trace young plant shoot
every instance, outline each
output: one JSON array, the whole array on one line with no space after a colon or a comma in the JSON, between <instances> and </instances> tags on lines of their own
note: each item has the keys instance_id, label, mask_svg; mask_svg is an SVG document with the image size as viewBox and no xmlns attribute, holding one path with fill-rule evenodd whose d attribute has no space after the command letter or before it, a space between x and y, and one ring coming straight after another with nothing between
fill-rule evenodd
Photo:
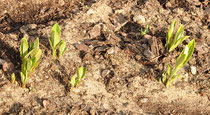
<instances>
[{"instance_id":1,"label":"young plant shoot","mask_svg":"<svg viewBox=\"0 0 210 115\"><path fill-rule=\"evenodd\" d=\"M66 45L65 41L61 40L60 39L61 31L60 33L60 28L57 22L56 24L54 24L51 31L51 35L49 39L50 45L52 49L53 55L53 59L57 58L56 57L56 51L58 47L59 49L59 56L58 57L62 56L66 50Z\"/></svg>"},{"instance_id":2,"label":"young plant shoot","mask_svg":"<svg viewBox=\"0 0 210 115\"><path fill-rule=\"evenodd\" d=\"M185 47L179 56L176 61L175 69L173 71L171 66L169 63L168 68L168 70L163 73L161 78L159 80L160 83L163 83L167 86L165 87L169 87L172 82L177 78L181 78L181 75L176 75L176 71L177 72L179 68L183 67L189 60L193 53L195 45L195 41L194 39L189 43L187 43L189 44L185 46Z\"/></svg>"},{"instance_id":3,"label":"young plant shoot","mask_svg":"<svg viewBox=\"0 0 210 115\"><path fill-rule=\"evenodd\" d=\"M144 31L143 30L141 27L140 34L142 36L143 36L149 32L149 26L152 24L149 23L146 27Z\"/></svg>"},{"instance_id":4,"label":"young plant shoot","mask_svg":"<svg viewBox=\"0 0 210 115\"><path fill-rule=\"evenodd\" d=\"M184 36L184 31L182 23L181 25L177 31L176 34L175 33L175 26L177 22L178 21L174 20L171 25L169 29L167 34L165 47L169 50L169 52L173 51L175 48L187 38L190 36ZM173 35L175 34L175 36Z\"/></svg>"},{"instance_id":5,"label":"young plant shoot","mask_svg":"<svg viewBox=\"0 0 210 115\"><path fill-rule=\"evenodd\" d=\"M39 47L39 38L36 38L35 42L33 42L30 44L30 48L28 45L28 42L25 36L24 38L22 38L20 49L20 53L22 60L21 68L21 72L20 74L21 76L22 86L24 89L27 82L28 76L29 78L30 73L34 71L37 66L38 68L39 62L39 58L40 60L42 52L41 49Z\"/></svg>"},{"instance_id":6,"label":"young plant shoot","mask_svg":"<svg viewBox=\"0 0 210 115\"><path fill-rule=\"evenodd\" d=\"M16 74L12 73L11 78L11 83L14 84L15 82L15 75Z\"/></svg>"},{"instance_id":7,"label":"young plant shoot","mask_svg":"<svg viewBox=\"0 0 210 115\"><path fill-rule=\"evenodd\" d=\"M70 81L68 82L71 84L72 88L76 87L78 84L79 86L79 84L84 77L86 73L87 68L85 67L81 67L77 69L77 73L75 77L75 75L72 76Z\"/></svg>"}]
</instances>

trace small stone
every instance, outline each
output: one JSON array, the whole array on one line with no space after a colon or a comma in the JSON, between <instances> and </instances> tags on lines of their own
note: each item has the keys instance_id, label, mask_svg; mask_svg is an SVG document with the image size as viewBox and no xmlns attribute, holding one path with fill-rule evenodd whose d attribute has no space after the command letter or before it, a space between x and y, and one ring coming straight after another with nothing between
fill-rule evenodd
<instances>
[{"instance_id":1,"label":"small stone","mask_svg":"<svg viewBox=\"0 0 210 115\"><path fill-rule=\"evenodd\" d=\"M95 25L90 32L90 36L91 38L95 38L101 35L101 26L99 25Z\"/></svg>"},{"instance_id":2,"label":"small stone","mask_svg":"<svg viewBox=\"0 0 210 115\"><path fill-rule=\"evenodd\" d=\"M148 46L146 44L142 44L142 46L144 49L148 49Z\"/></svg>"},{"instance_id":3,"label":"small stone","mask_svg":"<svg viewBox=\"0 0 210 115\"><path fill-rule=\"evenodd\" d=\"M27 26L31 29L36 29L37 25L35 24L30 24Z\"/></svg>"},{"instance_id":4,"label":"small stone","mask_svg":"<svg viewBox=\"0 0 210 115\"><path fill-rule=\"evenodd\" d=\"M146 34L142 37L145 39L149 40L153 37L150 35Z\"/></svg>"},{"instance_id":5,"label":"small stone","mask_svg":"<svg viewBox=\"0 0 210 115\"><path fill-rule=\"evenodd\" d=\"M138 22L136 23L144 25L146 21L145 22L145 17L141 15L135 15L133 18L134 22Z\"/></svg>"},{"instance_id":6,"label":"small stone","mask_svg":"<svg viewBox=\"0 0 210 115\"><path fill-rule=\"evenodd\" d=\"M187 72L186 74L184 74L183 78L182 76L183 81L186 81L187 83L188 79L188 75L189 76Z\"/></svg>"},{"instance_id":7,"label":"small stone","mask_svg":"<svg viewBox=\"0 0 210 115\"><path fill-rule=\"evenodd\" d=\"M29 35L33 36L34 35L37 33L33 30L31 30L30 32L29 30Z\"/></svg>"},{"instance_id":8,"label":"small stone","mask_svg":"<svg viewBox=\"0 0 210 115\"><path fill-rule=\"evenodd\" d=\"M8 36L14 40L15 40L19 37L18 36L17 34L10 33L12 34L8 34L10 35Z\"/></svg>"},{"instance_id":9,"label":"small stone","mask_svg":"<svg viewBox=\"0 0 210 115\"><path fill-rule=\"evenodd\" d=\"M83 43L81 44L76 45L76 48L79 50L88 51L89 47Z\"/></svg>"},{"instance_id":10,"label":"small stone","mask_svg":"<svg viewBox=\"0 0 210 115\"><path fill-rule=\"evenodd\" d=\"M106 76L110 73L110 70L106 69L102 71L101 76L105 77Z\"/></svg>"},{"instance_id":11,"label":"small stone","mask_svg":"<svg viewBox=\"0 0 210 115\"><path fill-rule=\"evenodd\" d=\"M137 77L135 77L132 84L133 84L133 87L138 88L140 87L140 83L141 79L138 75Z\"/></svg>"},{"instance_id":12,"label":"small stone","mask_svg":"<svg viewBox=\"0 0 210 115\"><path fill-rule=\"evenodd\" d=\"M20 32L24 34L26 34L29 29L28 26L23 26L21 27L20 28Z\"/></svg>"},{"instance_id":13,"label":"small stone","mask_svg":"<svg viewBox=\"0 0 210 115\"><path fill-rule=\"evenodd\" d=\"M197 72L196 67L194 66L189 67L191 68L191 72L194 76Z\"/></svg>"},{"instance_id":14,"label":"small stone","mask_svg":"<svg viewBox=\"0 0 210 115\"><path fill-rule=\"evenodd\" d=\"M3 39L4 39L5 35L4 34L0 32L0 38Z\"/></svg>"},{"instance_id":15,"label":"small stone","mask_svg":"<svg viewBox=\"0 0 210 115\"><path fill-rule=\"evenodd\" d=\"M165 8L171 8L172 6L170 2L167 2L165 6L167 7Z\"/></svg>"},{"instance_id":16,"label":"small stone","mask_svg":"<svg viewBox=\"0 0 210 115\"><path fill-rule=\"evenodd\" d=\"M142 103L146 103L148 100L148 98L144 97L145 98L141 98L139 101Z\"/></svg>"},{"instance_id":17,"label":"small stone","mask_svg":"<svg viewBox=\"0 0 210 115\"><path fill-rule=\"evenodd\" d=\"M154 58L155 57L153 53L149 50L146 50L145 49L144 54L147 58Z\"/></svg>"},{"instance_id":18,"label":"small stone","mask_svg":"<svg viewBox=\"0 0 210 115\"><path fill-rule=\"evenodd\" d=\"M3 69L3 71L7 71L9 68L9 67L8 63L4 63L2 67Z\"/></svg>"},{"instance_id":19,"label":"small stone","mask_svg":"<svg viewBox=\"0 0 210 115\"><path fill-rule=\"evenodd\" d=\"M44 108L48 108L48 107L50 103L48 100L43 100L43 106Z\"/></svg>"},{"instance_id":20,"label":"small stone","mask_svg":"<svg viewBox=\"0 0 210 115\"><path fill-rule=\"evenodd\" d=\"M0 60L0 65L2 65L2 67L3 71L7 71L9 69L10 65L11 64L8 64L5 60L1 59Z\"/></svg>"},{"instance_id":21,"label":"small stone","mask_svg":"<svg viewBox=\"0 0 210 115\"><path fill-rule=\"evenodd\" d=\"M115 53L115 50L113 46L112 48L108 49L107 52L110 56L112 54Z\"/></svg>"},{"instance_id":22,"label":"small stone","mask_svg":"<svg viewBox=\"0 0 210 115\"><path fill-rule=\"evenodd\" d=\"M96 12L92 9L89 9L87 12L88 15L94 14Z\"/></svg>"}]
</instances>

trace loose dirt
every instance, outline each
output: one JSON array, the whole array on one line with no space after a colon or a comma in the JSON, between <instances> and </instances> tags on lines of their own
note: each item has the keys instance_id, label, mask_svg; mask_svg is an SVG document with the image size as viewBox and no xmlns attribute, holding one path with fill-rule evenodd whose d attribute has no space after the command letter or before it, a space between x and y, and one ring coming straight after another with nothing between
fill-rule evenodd
<instances>
[{"instance_id":1,"label":"loose dirt","mask_svg":"<svg viewBox=\"0 0 210 115\"><path fill-rule=\"evenodd\" d=\"M103 0L84 0L64 1L62 0L50 2L46 0L30 1L2 0L0 3L1 10L0 15L0 58L6 61L8 65L6 69L0 64L0 113L5 114L72 114L117 114L121 115L128 114L210 114L210 101L209 46L209 26L210 19L209 4L207 0ZM19 48L21 40L24 35L32 42L38 36L40 40L40 47L43 52L40 65L30 77L27 84L27 88L21 88L20 71L21 60L19 54ZM174 82L169 89L157 81L169 63L175 66L176 59L179 55L186 44L194 38L196 42L195 50L190 60L179 72L183 78ZM178 19L178 25L184 24L185 34L191 36L170 53L166 53L165 46L165 37L169 26L174 19ZM67 42L67 51L62 58L56 60L52 60L52 54L48 40L52 26L57 22L59 23L61 30L61 39ZM70 91L69 80L79 66L87 66L87 73L84 79L79 86ZM139 30L146 27L151 22L148 34L142 37ZM10 84L10 77L12 73L16 74L17 79L15 84ZM196 68L196 71L192 73L192 68Z\"/></svg>"}]
</instances>

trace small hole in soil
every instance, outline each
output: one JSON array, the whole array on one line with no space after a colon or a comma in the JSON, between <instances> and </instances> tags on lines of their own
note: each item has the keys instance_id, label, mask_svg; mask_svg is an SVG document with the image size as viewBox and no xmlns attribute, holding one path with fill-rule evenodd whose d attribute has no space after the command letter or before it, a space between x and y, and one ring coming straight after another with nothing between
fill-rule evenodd
<instances>
[{"instance_id":1,"label":"small hole in soil","mask_svg":"<svg viewBox=\"0 0 210 115\"><path fill-rule=\"evenodd\" d=\"M85 57L86 53L85 51L80 51L79 53L79 57L82 59Z\"/></svg>"}]
</instances>

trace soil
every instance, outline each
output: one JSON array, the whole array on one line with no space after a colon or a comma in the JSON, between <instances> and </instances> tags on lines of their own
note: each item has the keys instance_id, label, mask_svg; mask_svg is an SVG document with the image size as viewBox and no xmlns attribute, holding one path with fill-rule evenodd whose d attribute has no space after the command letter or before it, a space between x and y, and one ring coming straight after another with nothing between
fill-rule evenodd
<instances>
[{"instance_id":1,"label":"soil","mask_svg":"<svg viewBox=\"0 0 210 115\"><path fill-rule=\"evenodd\" d=\"M210 97L209 46L210 10L208 0L95 0L53 1L42 0L32 1L1 0L0 21L0 59L6 61L7 65L0 64L0 112L2 115L13 114L72 114L118 114L118 115L131 114L202 114L206 115L210 113ZM19 49L20 43L23 36L26 36L30 41L34 41L37 36L40 40L40 47L43 52L41 62L35 72L30 76L27 85L26 89L21 88L20 72L21 58L20 60ZM177 80L168 88L157 81L159 79L169 63L175 66L176 59L179 55L186 44L193 39L196 41L195 50L191 58L187 64L177 72L182 75L182 80ZM169 26L174 19L177 19L178 25L184 24L185 34L190 36L172 52L168 54L165 48L165 37ZM48 40L52 26L57 22L59 23L61 30L61 39L67 42L67 51L60 59L52 60L52 53ZM77 87L70 91L71 87L69 83L70 78L81 65L87 67L87 72L82 82ZM151 23L148 34L141 36L140 29L145 28L148 23ZM16 73L16 83L11 85L10 78L12 73Z\"/></svg>"}]
</instances>

